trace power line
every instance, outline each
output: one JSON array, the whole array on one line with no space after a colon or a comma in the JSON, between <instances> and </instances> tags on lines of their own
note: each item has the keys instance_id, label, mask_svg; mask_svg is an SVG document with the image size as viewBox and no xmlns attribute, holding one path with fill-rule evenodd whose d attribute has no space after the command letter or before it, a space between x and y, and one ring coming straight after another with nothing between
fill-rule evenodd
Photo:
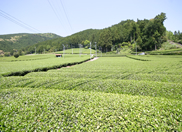
<instances>
[{"instance_id":1,"label":"power line","mask_svg":"<svg viewBox=\"0 0 182 132\"><path fill-rule=\"evenodd\" d=\"M35 32L42 32L33 27L27 24L16 18L5 12L1 10L0 11L0 15L5 18L18 25L32 32L32 31Z\"/></svg>"},{"instance_id":2,"label":"power line","mask_svg":"<svg viewBox=\"0 0 182 132\"><path fill-rule=\"evenodd\" d=\"M58 14L57 13L49 0L48 1L48 2L54 12L54 13L58 19L62 26L62 23L60 19ZM64 26L63 25L63 27L64 27Z\"/></svg>"},{"instance_id":3,"label":"power line","mask_svg":"<svg viewBox=\"0 0 182 132\"><path fill-rule=\"evenodd\" d=\"M18 25L32 32L32 31L35 32L33 30L27 27L26 27L20 23L19 23L11 18L8 17L0 12L0 15L5 18Z\"/></svg>"},{"instance_id":4,"label":"power line","mask_svg":"<svg viewBox=\"0 0 182 132\"><path fill-rule=\"evenodd\" d=\"M60 2L63 8L65 14L68 22L70 26L71 29L73 30L73 29L71 25L66 12L63 5L62 1L60 0Z\"/></svg>"}]
</instances>

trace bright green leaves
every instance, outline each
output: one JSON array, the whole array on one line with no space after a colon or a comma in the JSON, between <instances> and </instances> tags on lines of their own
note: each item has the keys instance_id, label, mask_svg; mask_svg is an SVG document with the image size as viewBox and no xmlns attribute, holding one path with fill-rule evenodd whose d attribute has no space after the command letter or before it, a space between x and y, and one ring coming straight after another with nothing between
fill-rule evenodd
<instances>
[{"instance_id":1,"label":"bright green leaves","mask_svg":"<svg viewBox=\"0 0 182 132\"><path fill-rule=\"evenodd\" d=\"M141 96L134 96L93 92L71 91L54 90L22 89L10 89L1 91L0 101L4 106L1 112L1 130L7 131L14 130L29 131L54 130L73 131L77 130L94 131L111 131L125 130L129 131L136 130L151 130L161 131L172 130L180 130L181 128L180 124L182 118L180 114L182 112L180 108L182 102L178 100L171 100L163 98L157 98ZM5 103L2 99L6 96L7 100Z\"/></svg>"},{"instance_id":2,"label":"bright green leaves","mask_svg":"<svg viewBox=\"0 0 182 132\"><path fill-rule=\"evenodd\" d=\"M73 67L50 70L47 72L40 72L30 73L25 76L19 77L0 77L0 118L1 122L0 126L0 130L5 131L181 131L182 127L182 83L181 79L182 77L181 56L146 56L133 56L133 58L119 57L103 57L91 62L87 62ZM149 61L138 61L140 60L151 60Z\"/></svg>"}]
</instances>

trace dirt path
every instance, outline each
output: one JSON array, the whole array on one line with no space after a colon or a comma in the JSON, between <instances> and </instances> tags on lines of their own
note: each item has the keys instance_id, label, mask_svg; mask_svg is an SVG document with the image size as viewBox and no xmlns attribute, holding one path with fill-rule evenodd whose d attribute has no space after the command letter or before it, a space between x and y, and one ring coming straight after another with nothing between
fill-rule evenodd
<instances>
[{"instance_id":1,"label":"dirt path","mask_svg":"<svg viewBox=\"0 0 182 132\"><path fill-rule=\"evenodd\" d=\"M97 60L99 58L97 57L94 58L86 62Z\"/></svg>"},{"instance_id":2,"label":"dirt path","mask_svg":"<svg viewBox=\"0 0 182 132\"><path fill-rule=\"evenodd\" d=\"M94 58L85 62L84 63L97 60L99 58L97 57ZM68 68L76 65L71 65L73 66L68 66L64 68ZM61 68L56 69L59 70Z\"/></svg>"}]
</instances>

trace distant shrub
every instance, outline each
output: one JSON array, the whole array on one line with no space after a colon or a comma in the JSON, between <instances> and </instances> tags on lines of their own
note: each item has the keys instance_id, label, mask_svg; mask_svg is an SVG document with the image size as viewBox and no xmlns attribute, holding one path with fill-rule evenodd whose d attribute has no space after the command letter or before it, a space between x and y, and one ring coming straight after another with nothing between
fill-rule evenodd
<instances>
[{"instance_id":1,"label":"distant shrub","mask_svg":"<svg viewBox=\"0 0 182 132\"><path fill-rule=\"evenodd\" d=\"M168 42L166 42L162 44L161 49L164 50L177 49L176 45L173 45Z\"/></svg>"},{"instance_id":2,"label":"distant shrub","mask_svg":"<svg viewBox=\"0 0 182 132\"><path fill-rule=\"evenodd\" d=\"M182 44L182 40L178 40L177 42Z\"/></svg>"},{"instance_id":3,"label":"distant shrub","mask_svg":"<svg viewBox=\"0 0 182 132\"><path fill-rule=\"evenodd\" d=\"M22 55L22 50L19 50L18 53L20 55Z\"/></svg>"},{"instance_id":4,"label":"distant shrub","mask_svg":"<svg viewBox=\"0 0 182 132\"><path fill-rule=\"evenodd\" d=\"M10 56L11 55L7 52L5 52L4 55L6 57Z\"/></svg>"},{"instance_id":5,"label":"distant shrub","mask_svg":"<svg viewBox=\"0 0 182 132\"><path fill-rule=\"evenodd\" d=\"M19 57L19 54L14 54L14 57L17 58Z\"/></svg>"}]
</instances>

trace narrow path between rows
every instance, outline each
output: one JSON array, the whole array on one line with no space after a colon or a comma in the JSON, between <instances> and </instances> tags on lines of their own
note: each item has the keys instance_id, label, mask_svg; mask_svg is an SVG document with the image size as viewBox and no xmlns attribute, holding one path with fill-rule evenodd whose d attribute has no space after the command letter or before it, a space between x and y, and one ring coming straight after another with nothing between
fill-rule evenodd
<instances>
[{"instance_id":1,"label":"narrow path between rows","mask_svg":"<svg viewBox=\"0 0 182 132\"><path fill-rule=\"evenodd\" d=\"M94 58L85 62L84 63L96 60L99 58L97 57ZM66 66L66 68L68 68L76 65L72 65L70 66ZM60 69L62 68L58 68L58 70Z\"/></svg>"}]
</instances>

